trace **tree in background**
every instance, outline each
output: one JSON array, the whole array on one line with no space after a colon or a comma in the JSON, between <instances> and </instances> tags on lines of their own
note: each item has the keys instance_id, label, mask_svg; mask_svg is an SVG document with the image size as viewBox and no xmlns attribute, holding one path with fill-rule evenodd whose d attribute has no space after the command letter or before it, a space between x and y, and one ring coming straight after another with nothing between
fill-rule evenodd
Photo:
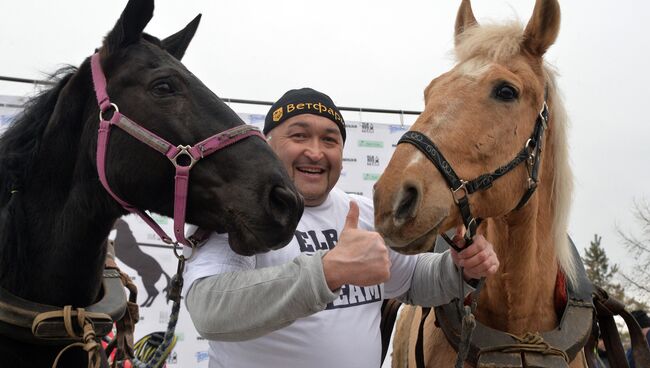
<instances>
[{"instance_id":1,"label":"tree in background","mask_svg":"<svg viewBox=\"0 0 650 368\"><path fill-rule=\"evenodd\" d=\"M634 261L631 271L623 272L619 272L621 276L625 281L627 287L645 301L644 305L650 302L650 206L646 200L640 202L635 200L635 208L633 212L639 223L641 228L640 235L635 235L625 232L619 228L618 232L625 244L629 254Z\"/></svg>"},{"instance_id":2,"label":"tree in background","mask_svg":"<svg viewBox=\"0 0 650 368\"><path fill-rule=\"evenodd\" d=\"M601 243L602 237L594 233L594 240L590 242L590 246L585 249L585 253L583 260L588 278L596 285L602 288L612 297L622 302L626 305L626 309L633 310L642 308L647 310L646 303L626 294L624 289L621 285L613 280L616 275L621 273L617 264L610 265L609 260Z\"/></svg>"}]
</instances>

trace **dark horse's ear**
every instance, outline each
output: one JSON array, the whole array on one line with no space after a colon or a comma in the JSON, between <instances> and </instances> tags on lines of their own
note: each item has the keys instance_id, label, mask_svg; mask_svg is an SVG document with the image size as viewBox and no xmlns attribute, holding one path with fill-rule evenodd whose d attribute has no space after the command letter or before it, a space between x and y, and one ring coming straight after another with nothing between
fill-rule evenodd
<instances>
[{"instance_id":1,"label":"dark horse's ear","mask_svg":"<svg viewBox=\"0 0 650 368\"><path fill-rule=\"evenodd\" d=\"M130 0L113 28L105 38L104 46L109 55L119 49L134 43L139 40L145 27L153 16L154 4L154 0Z\"/></svg>"},{"instance_id":2,"label":"dark horse's ear","mask_svg":"<svg viewBox=\"0 0 650 368\"><path fill-rule=\"evenodd\" d=\"M201 14L199 14L182 30L162 40L162 44L163 48L178 60L181 60L188 46L195 34L201 19Z\"/></svg>"}]
</instances>

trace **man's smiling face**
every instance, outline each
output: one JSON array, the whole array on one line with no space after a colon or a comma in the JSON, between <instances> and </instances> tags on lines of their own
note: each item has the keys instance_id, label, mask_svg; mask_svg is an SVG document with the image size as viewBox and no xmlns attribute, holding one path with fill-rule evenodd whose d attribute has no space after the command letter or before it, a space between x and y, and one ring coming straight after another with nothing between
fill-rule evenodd
<instances>
[{"instance_id":1,"label":"man's smiling face","mask_svg":"<svg viewBox=\"0 0 650 368\"><path fill-rule=\"evenodd\" d=\"M269 144L283 162L290 176L293 180L298 190L304 197L306 206L318 206L324 202L329 192L337 182L342 169L343 140L338 126L330 119L318 115L308 114L302 114L290 118L269 132Z\"/></svg>"}]
</instances>

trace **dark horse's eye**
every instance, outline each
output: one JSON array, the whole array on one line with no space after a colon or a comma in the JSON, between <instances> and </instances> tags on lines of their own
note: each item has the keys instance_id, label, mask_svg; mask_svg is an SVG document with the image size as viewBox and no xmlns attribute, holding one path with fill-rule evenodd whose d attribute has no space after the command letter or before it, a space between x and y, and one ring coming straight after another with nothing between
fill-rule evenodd
<instances>
[{"instance_id":1,"label":"dark horse's eye","mask_svg":"<svg viewBox=\"0 0 650 368\"><path fill-rule=\"evenodd\" d=\"M175 92L173 87L167 82L158 82L153 86L152 91L155 95L160 97L165 96L171 95Z\"/></svg>"},{"instance_id":2,"label":"dark horse's eye","mask_svg":"<svg viewBox=\"0 0 650 368\"><path fill-rule=\"evenodd\" d=\"M512 101L518 98L518 93L516 89L512 86L505 83L503 83L496 86L493 92L494 97L500 100L505 101Z\"/></svg>"}]
</instances>

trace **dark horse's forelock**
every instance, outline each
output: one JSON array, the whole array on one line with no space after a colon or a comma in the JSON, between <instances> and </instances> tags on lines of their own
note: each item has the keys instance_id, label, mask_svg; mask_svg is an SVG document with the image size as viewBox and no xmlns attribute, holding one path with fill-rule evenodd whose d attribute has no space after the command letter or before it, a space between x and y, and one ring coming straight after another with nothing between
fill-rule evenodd
<instances>
[{"instance_id":1,"label":"dark horse's forelock","mask_svg":"<svg viewBox=\"0 0 650 368\"><path fill-rule=\"evenodd\" d=\"M55 82L54 87L48 89L33 97L24 105L24 109L14 120L6 131L0 137L0 208L4 208L15 190L19 192L32 165L39 148L39 143L47 126L48 121L54 110L58 99L61 92L70 79L78 69L72 66L67 66L54 73L50 79Z\"/></svg>"}]
</instances>

